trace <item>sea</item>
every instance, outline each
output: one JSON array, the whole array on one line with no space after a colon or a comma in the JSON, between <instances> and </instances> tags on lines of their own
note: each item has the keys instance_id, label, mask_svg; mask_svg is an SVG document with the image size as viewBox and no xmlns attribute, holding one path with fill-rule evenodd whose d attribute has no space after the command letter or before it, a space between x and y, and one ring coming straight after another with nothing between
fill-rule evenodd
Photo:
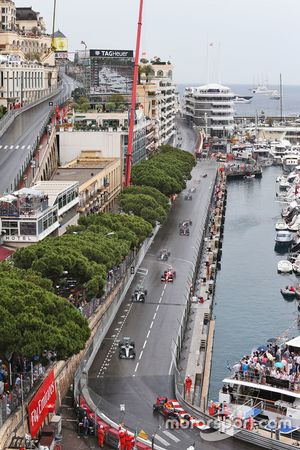
<instances>
[{"instance_id":1,"label":"sea","mask_svg":"<svg viewBox=\"0 0 300 450\"><path fill-rule=\"evenodd\" d=\"M243 96L253 96L250 104L234 104L235 111L235 115L240 116L252 116L259 115L263 112L267 115L276 116L280 116L280 101L271 99L268 95L258 94L252 94L253 85L236 84L234 85L228 85L236 95ZM283 105L283 116L292 116L299 117L300 111L300 85L283 85L283 97L282 101ZM181 98L184 94L185 87L195 86L195 84L177 84ZM269 85L268 88L279 92L279 85Z\"/></svg>"},{"instance_id":2,"label":"sea","mask_svg":"<svg viewBox=\"0 0 300 450\"><path fill-rule=\"evenodd\" d=\"M276 193L278 186L275 179L283 172L279 166L272 166L264 169L262 178L248 181L242 180L236 180L228 181L228 193L224 232L221 268L217 275L214 312L216 319L216 323L210 389L210 399L218 399L218 389L222 386L222 379L229 374L229 369L244 356L261 345L265 345L268 339L281 336L288 337L294 337L300 334L298 327L298 301L285 301L280 292L280 288L300 282L295 275L281 275L277 273L277 264L279 260L286 259L287 254L278 254L274 249L275 227L276 220L280 215L283 205L276 201Z\"/></svg>"}]
</instances>

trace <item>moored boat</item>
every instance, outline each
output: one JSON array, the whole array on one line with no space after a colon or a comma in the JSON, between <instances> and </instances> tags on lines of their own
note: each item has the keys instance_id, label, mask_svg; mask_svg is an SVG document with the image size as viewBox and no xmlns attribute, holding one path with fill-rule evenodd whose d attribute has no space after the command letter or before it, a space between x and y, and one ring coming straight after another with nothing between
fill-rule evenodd
<instances>
[{"instance_id":1,"label":"moored boat","mask_svg":"<svg viewBox=\"0 0 300 450\"><path fill-rule=\"evenodd\" d=\"M296 296L295 287L293 286L287 286L279 291L281 292L281 293L283 297L287 300L294 300Z\"/></svg>"},{"instance_id":2,"label":"moored boat","mask_svg":"<svg viewBox=\"0 0 300 450\"><path fill-rule=\"evenodd\" d=\"M288 229L288 225L287 224L283 218L279 218L276 223L275 227L276 231L286 231Z\"/></svg>"},{"instance_id":3,"label":"moored boat","mask_svg":"<svg viewBox=\"0 0 300 450\"><path fill-rule=\"evenodd\" d=\"M293 265L290 261L284 260L282 260L278 262L277 269L278 273L290 273L290 275L293 271Z\"/></svg>"},{"instance_id":4,"label":"moored boat","mask_svg":"<svg viewBox=\"0 0 300 450\"><path fill-rule=\"evenodd\" d=\"M293 239L293 236L291 232L287 231L278 231L275 238L276 245L281 246L288 246L292 243Z\"/></svg>"}]
</instances>

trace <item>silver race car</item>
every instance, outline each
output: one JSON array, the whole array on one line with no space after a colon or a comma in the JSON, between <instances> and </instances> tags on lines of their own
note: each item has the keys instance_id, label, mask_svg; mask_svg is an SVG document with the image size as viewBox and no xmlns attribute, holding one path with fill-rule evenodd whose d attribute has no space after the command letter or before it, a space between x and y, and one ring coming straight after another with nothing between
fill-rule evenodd
<instances>
[{"instance_id":1,"label":"silver race car","mask_svg":"<svg viewBox=\"0 0 300 450\"><path fill-rule=\"evenodd\" d=\"M121 341L119 343L119 358L122 359L135 359L136 355L135 350L135 344L130 337L123 337Z\"/></svg>"}]
</instances>

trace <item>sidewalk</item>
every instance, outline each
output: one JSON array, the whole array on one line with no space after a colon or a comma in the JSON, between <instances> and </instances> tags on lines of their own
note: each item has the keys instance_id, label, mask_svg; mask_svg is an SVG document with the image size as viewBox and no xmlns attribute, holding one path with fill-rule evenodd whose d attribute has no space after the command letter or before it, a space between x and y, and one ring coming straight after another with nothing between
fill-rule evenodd
<instances>
[{"instance_id":1,"label":"sidewalk","mask_svg":"<svg viewBox=\"0 0 300 450\"><path fill-rule=\"evenodd\" d=\"M70 390L67 395L64 399L61 407L59 413L62 417L62 439L61 446L62 450L83 450L98 449L97 437L93 436L82 436L77 434L77 422L75 410L73 406L73 398L72 393ZM106 450L110 449L111 447L104 445Z\"/></svg>"}]
</instances>

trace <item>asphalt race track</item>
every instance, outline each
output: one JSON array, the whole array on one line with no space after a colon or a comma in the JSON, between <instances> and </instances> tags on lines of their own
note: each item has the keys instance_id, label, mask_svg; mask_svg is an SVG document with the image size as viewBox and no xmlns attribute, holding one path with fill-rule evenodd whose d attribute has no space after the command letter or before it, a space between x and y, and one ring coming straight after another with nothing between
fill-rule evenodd
<instances>
[{"instance_id":1,"label":"asphalt race track","mask_svg":"<svg viewBox=\"0 0 300 450\"><path fill-rule=\"evenodd\" d=\"M24 153L30 153L30 148L34 143L41 130L42 125L47 119L52 108L49 104L49 99L19 115L5 133L0 139L0 145L3 146L0 150L0 195L6 191L10 192L12 188L11 184L21 168L23 162L25 158ZM56 98L63 98L71 95L72 90L76 87L76 82L65 74L63 77L63 89L61 93L54 97L54 102ZM14 147L19 145L18 150ZM5 150L4 145L9 147Z\"/></svg>"}]
</instances>

